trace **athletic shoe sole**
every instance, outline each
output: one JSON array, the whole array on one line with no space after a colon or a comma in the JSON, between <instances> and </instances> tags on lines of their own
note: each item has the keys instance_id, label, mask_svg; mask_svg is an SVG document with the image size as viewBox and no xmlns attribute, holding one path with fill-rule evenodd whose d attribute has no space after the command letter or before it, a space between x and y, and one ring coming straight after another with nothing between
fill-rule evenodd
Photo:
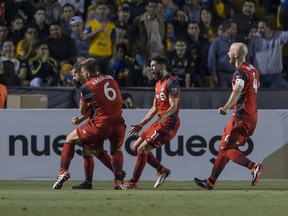
<instances>
[{"instance_id":1,"label":"athletic shoe sole","mask_svg":"<svg viewBox=\"0 0 288 216\"><path fill-rule=\"evenodd\" d=\"M158 188L161 184L163 184L165 180L171 173L170 169L168 172L163 173L158 176L158 180L157 178L155 185L154 183L154 188Z\"/></svg>"},{"instance_id":2,"label":"athletic shoe sole","mask_svg":"<svg viewBox=\"0 0 288 216\"><path fill-rule=\"evenodd\" d=\"M70 174L68 172L64 175L65 174L58 176L57 180L53 186L53 189L61 189L63 185L63 183L69 179L70 178Z\"/></svg>"},{"instance_id":3,"label":"athletic shoe sole","mask_svg":"<svg viewBox=\"0 0 288 216\"><path fill-rule=\"evenodd\" d=\"M258 182L260 179L261 174L264 168L260 163L256 169L258 169L257 173L256 171L256 177L255 178L252 182L252 186L256 186Z\"/></svg>"}]
</instances>

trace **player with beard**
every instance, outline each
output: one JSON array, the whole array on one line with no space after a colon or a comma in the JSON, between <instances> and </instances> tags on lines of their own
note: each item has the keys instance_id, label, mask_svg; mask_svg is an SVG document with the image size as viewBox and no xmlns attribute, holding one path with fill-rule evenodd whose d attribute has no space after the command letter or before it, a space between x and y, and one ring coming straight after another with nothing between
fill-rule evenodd
<instances>
[{"instance_id":1,"label":"player with beard","mask_svg":"<svg viewBox=\"0 0 288 216\"><path fill-rule=\"evenodd\" d=\"M138 134L145 124L152 120L155 115L158 115L157 120L141 134L133 145L132 149L137 152L137 160L134 169L132 178L122 186L123 189L138 189L138 182L146 164L148 155L151 150L155 148L161 148L161 146L168 143L176 134L180 125L179 113L180 103L180 94L179 85L175 77L172 76L168 71L169 62L166 57L158 53L154 53L151 59L150 65L150 69L154 79L158 81L155 87L155 96L153 104L146 116L137 124L133 125L129 132L132 135ZM160 173L154 187L158 187L163 183L170 173L170 169L165 171L166 172Z\"/></svg>"},{"instance_id":2,"label":"player with beard","mask_svg":"<svg viewBox=\"0 0 288 216\"><path fill-rule=\"evenodd\" d=\"M88 114L90 109L89 103L92 107L94 114L90 121L81 125L70 133L66 138L61 155L60 168L59 174L57 180L53 186L53 189L61 189L64 182L70 178L70 175L68 171L70 163L74 154L74 150L73 145L78 145L89 144L90 151L98 151L100 146L102 147L105 139L110 140L111 152L111 162L115 179L114 189L121 189L120 186L122 184L123 174L122 167L123 169L123 156L121 148L124 140L126 128L125 122L122 116L122 100L120 90L115 80L109 75L104 75L99 72L99 63L94 59L90 58L79 64L81 68L81 74L86 81L81 88L80 113L84 115Z\"/></svg>"},{"instance_id":3,"label":"player with beard","mask_svg":"<svg viewBox=\"0 0 288 216\"><path fill-rule=\"evenodd\" d=\"M103 149L103 144L102 146L98 146L97 145L98 149L94 149L96 148L95 146L91 149L89 145L90 144L84 144L83 147L82 151L84 163L84 170L85 178L84 182L78 185L72 186L73 189L91 189L93 188L92 183L93 179L94 161L93 156L94 156L106 166L107 168L113 172L113 168L111 162L111 158L109 154ZM79 82L81 86L85 83L85 79L81 74L81 68L78 63L74 65L72 71L71 69L71 74L73 78L73 81L77 83ZM90 113L90 111L85 115L80 118L78 117L74 117L70 120L74 125L78 125L82 123L85 119L88 123L93 116L92 108ZM122 173L122 178L126 177L126 173L124 170ZM72 149L75 145L71 145Z\"/></svg>"},{"instance_id":4,"label":"player with beard","mask_svg":"<svg viewBox=\"0 0 288 216\"><path fill-rule=\"evenodd\" d=\"M263 170L263 166L259 163L255 163L248 159L238 148L240 146L244 146L248 138L253 135L255 129L257 124L258 111L256 98L257 96L257 91L260 85L259 80L259 72L254 66L246 62L246 56L248 52L247 46L242 43L233 43L230 47L228 54L229 56L229 63L235 65L236 71L234 72L232 82L233 90L227 102L224 106L219 108L218 113L222 115L226 115L229 109L234 105L234 112L229 122L225 128L222 137L217 158L214 163L211 175L208 179L201 180L197 178L194 179L195 183L202 188L208 190L212 190L219 176L225 167L229 160L231 160L236 163L249 169L252 175L252 186L256 186L257 183Z\"/></svg>"}]
</instances>

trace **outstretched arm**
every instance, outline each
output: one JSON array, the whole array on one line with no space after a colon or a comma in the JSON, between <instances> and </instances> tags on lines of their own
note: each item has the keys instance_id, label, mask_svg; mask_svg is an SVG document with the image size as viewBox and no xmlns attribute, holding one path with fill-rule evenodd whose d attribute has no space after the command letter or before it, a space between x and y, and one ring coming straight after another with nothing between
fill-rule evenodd
<instances>
[{"instance_id":1,"label":"outstretched arm","mask_svg":"<svg viewBox=\"0 0 288 216\"><path fill-rule=\"evenodd\" d=\"M141 130L145 124L147 124L157 113L158 112L156 104L156 99L154 99L153 104L153 105L150 109L146 115L140 122L140 123L132 125L131 124L132 128L129 131L130 134L133 135L138 134L139 130L140 132Z\"/></svg>"}]
</instances>

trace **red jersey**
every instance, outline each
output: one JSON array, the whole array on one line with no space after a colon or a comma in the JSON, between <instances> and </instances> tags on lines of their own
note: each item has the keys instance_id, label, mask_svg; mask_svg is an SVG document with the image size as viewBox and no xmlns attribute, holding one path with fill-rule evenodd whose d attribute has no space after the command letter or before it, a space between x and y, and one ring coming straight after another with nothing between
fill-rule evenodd
<instances>
[{"instance_id":1,"label":"red jersey","mask_svg":"<svg viewBox=\"0 0 288 216\"><path fill-rule=\"evenodd\" d=\"M96 125L101 126L113 123L113 121L122 120L122 99L119 87L117 83L112 76L108 75L101 74L90 80L85 83L81 88L81 97L83 101L90 103L93 107L94 115L92 119Z\"/></svg>"},{"instance_id":2,"label":"red jersey","mask_svg":"<svg viewBox=\"0 0 288 216\"><path fill-rule=\"evenodd\" d=\"M155 90L155 94L156 104L158 112L159 115L163 115L168 109L170 107L169 98L180 98L180 91L179 84L175 77L174 77L170 74L165 77L164 81L160 81L160 80L156 83ZM178 116L180 107L180 99L179 101L177 111L167 118L164 119L163 123L166 124L168 123L171 126L175 125L176 121L180 121Z\"/></svg>"},{"instance_id":3,"label":"red jersey","mask_svg":"<svg viewBox=\"0 0 288 216\"><path fill-rule=\"evenodd\" d=\"M248 63L243 63L242 65L238 67L234 73L232 81L232 86L233 86L242 80L244 81L244 86L242 90L241 94L238 100L234 105L234 111L233 115L236 116L236 119L242 120L257 121L258 112L257 103L257 98L256 100L257 94L259 77L259 73L257 69L252 65Z\"/></svg>"}]
</instances>

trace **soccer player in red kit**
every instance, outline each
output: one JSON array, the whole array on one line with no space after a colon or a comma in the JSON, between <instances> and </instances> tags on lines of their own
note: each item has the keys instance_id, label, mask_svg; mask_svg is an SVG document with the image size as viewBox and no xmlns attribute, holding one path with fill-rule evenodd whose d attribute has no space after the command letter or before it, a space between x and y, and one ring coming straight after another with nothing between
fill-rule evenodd
<instances>
[{"instance_id":1,"label":"soccer player in red kit","mask_svg":"<svg viewBox=\"0 0 288 216\"><path fill-rule=\"evenodd\" d=\"M84 170L85 178L84 182L78 185L72 186L73 189L91 189L93 188L92 184L94 167L94 160L93 156L94 156L104 164L107 168L113 172L113 168L111 164L111 158L109 154L105 151L103 150L103 146L96 146L98 147L97 151L94 146L92 150L89 144L83 144L82 153L83 158L84 162ZM82 85L86 82L85 78L81 75L81 68L78 63L73 66L73 67L71 71L71 76L72 74L73 81L78 82ZM84 120L89 121L92 116L93 118L93 114L91 109L91 112L87 112L87 115L82 116L81 118L77 117L72 117L71 121L74 125L78 125L84 121ZM74 146L75 145L69 145L70 148L71 146L71 153ZM124 170L122 176L124 178L126 174Z\"/></svg>"},{"instance_id":2,"label":"soccer player in red kit","mask_svg":"<svg viewBox=\"0 0 288 216\"><path fill-rule=\"evenodd\" d=\"M138 182L147 161L147 156L152 149L159 148L170 141L176 134L180 125L179 113L180 101L180 94L179 85L175 77L174 77L167 71L169 63L167 58L160 54L156 53L151 57L150 69L154 79L158 80L155 87L155 96L153 105L145 117L137 124L133 125L129 132L132 134L138 134L145 124L149 122L156 115L158 115L157 120L148 128L142 133L133 145L133 150L137 151L137 160L134 169L132 178L122 186L123 189L134 189L138 188ZM154 187L157 187L164 182L165 178L170 174L170 169L160 174Z\"/></svg>"},{"instance_id":3,"label":"soccer player in red kit","mask_svg":"<svg viewBox=\"0 0 288 216\"><path fill-rule=\"evenodd\" d=\"M110 140L111 152L111 162L115 179L115 183L114 188L119 190L122 183L123 156L121 148L124 140L126 128L125 122L122 116L122 100L119 86L112 76L99 73L99 63L94 59L90 58L79 64L81 68L81 75L87 80L81 88L80 113L84 116L89 111L89 103L92 106L94 115L89 122L86 122L71 132L66 138L61 155L60 170L57 180L53 186L53 189L61 189L64 182L70 178L70 175L68 171L71 159L72 159L71 155L73 154L70 146L76 144L80 145L89 144L90 149L97 151L103 144L105 139Z\"/></svg>"},{"instance_id":4,"label":"soccer player in red kit","mask_svg":"<svg viewBox=\"0 0 288 216\"><path fill-rule=\"evenodd\" d=\"M248 52L247 46L242 43L233 43L228 53L230 61L229 63L236 65L236 71L234 72L232 82L233 90L227 102L224 106L219 108L218 113L222 115L226 115L229 109L234 105L234 112L229 122L225 128L222 137L217 158L214 163L211 175L208 179L201 180L197 178L194 179L195 183L202 188L208 190L212 190L218 178L228 161L230 160L249 169L252 175L252 186L256 185L264 168L260 163L255 163L250 160L241 152L236 148L239 146L243 146L251 135L252 136L256 127L258 114L256 96L257 98L257 91L260 85L259 80L259 74L257 69L252 65L246 62L246 56Z\"/></svg>"}]
</instances>

